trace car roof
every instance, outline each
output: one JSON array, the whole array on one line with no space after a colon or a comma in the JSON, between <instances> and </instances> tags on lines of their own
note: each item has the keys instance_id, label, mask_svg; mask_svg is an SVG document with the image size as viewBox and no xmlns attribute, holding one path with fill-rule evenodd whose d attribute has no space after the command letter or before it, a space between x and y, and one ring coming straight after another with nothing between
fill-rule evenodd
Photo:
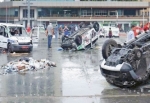
<instances>
[{"instance_id":1,"label":"car roof","mask_svg":"<svg viewBox=\"0 0 150 103\"><path fill-rule=\"evenodd\" d=\"M24 27L23 25L10 23L0 23L0 25L11 26L13 26Z\"/></svg>"}]
</instances>

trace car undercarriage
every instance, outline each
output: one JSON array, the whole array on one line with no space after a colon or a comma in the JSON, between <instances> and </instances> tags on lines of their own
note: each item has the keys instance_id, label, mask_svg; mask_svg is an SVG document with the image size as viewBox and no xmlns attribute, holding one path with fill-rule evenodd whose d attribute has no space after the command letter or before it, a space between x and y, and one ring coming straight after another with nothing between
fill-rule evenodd
<instances>
[{"instance_id":1,"label":"car undercarriage","mask_svg":"<svg viewBox=\"0 0 150 103\"><path fill-rule=\"evenodd\" d=\"M121 45L122 44L117 44L117 42L115 40L111 39L106 40L103 45L102 48L102 55L104 59L100 64L100 68L102 75L106 78L107 82L120 87L131 87L136 86L139 84L147 83L148 80L150 75L150 32L139 35L134 39Z\"/></svg>"}]
</instances>

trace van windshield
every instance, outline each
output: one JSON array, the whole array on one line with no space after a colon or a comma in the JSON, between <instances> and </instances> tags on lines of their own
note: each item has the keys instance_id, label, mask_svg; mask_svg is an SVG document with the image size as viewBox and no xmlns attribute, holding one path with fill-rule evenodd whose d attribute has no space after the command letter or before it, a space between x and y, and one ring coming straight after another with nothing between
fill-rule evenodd
<instances>
[{"instance_id":1,"label":"van windshield","mask_svg":"<svg viewBox=\"0 0 150 103\"><path fill-rule=\"evenodd\" d=\"M28 37L29 36L26 31L24 27L11 26L7 27L9 28L9 34L10 32L11 36L15 36Z\"/></svg>"}]
</instances>

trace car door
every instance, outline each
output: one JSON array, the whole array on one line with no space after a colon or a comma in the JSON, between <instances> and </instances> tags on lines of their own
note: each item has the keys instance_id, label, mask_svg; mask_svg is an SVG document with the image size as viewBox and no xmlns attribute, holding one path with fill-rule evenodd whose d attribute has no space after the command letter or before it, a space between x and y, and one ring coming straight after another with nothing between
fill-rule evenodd
<instances>
[{"instance_id":1,"label":"car door","mask_svg":"<svg viewBox=\"0 0 150 103\"><path fill-rule=\"evenodd\" d=\"M2 47L2 41L3 35L2 28L1 27L3 26L0 26L0 47Z\"/></svg>"},{"instance_id":2,"label":"car door","mask_svg":"<svg viewBox=\"0 0 150 103\"><path fill-rule=\"evenodd\" d=\"M8 34L7 30L5 26L1 26L0 25L2 34L1 39L1 47L3 48L7 48L8 38Z\"/></svg>"}]
</instances>

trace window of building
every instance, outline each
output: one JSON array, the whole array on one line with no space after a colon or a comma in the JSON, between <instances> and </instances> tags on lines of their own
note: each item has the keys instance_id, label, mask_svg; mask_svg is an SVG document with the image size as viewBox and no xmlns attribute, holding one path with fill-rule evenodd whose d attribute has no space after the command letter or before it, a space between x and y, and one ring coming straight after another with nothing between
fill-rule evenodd
<instances>
[{"instance_id":1,"label":"window of building","mask_svg":"<svg viewBox=\"0 0 150 103\"><path fill-rule=\"evenodd\" d=\"M91 16L92 14L92 9L87 9L89 10L81 10L81 16Z\"/></svg>"},{"instance_id":2,"label":"window of building","mask_svg":"<svg viewBox=\"0 0 150 103\"><path fill-rule=\"evenodd\" d=\"M107 11L108 10L95 10L94 13L95 16L106 16L108 14Z\"/></svg>"},{"instance_id":3,"label":"window of building","mask_svg":"<svg viewBox=\"0 0 150 103\"><path fill-rule=\"evenodd\" d=\"M17 17L18 17L18 9L15 9L15 11L14 16Z\"/></svg>"},{"instance_id":4,"label":"window of building","mask_svg":"<svg viewBox=\"0 0 150 103\"><path fill-rule=\"evenodd\" d=\"M27 18L28 16L28 10L27 9L23 9L23 18ZM30 18L34 18L34 9L30 9Z\"/></svg>"},{"instance_id":5,"label":"window of building","mask_svg":"<svg viewBox=\"0 0 150 103\"><path fill-rule=\"evenodd\" d=\"M125 11L124 9L124 15L131 16L135 16L136 14L136 10L134 9L129 9L131 10L126 9Z\"/></svg>"}]
</instances>

